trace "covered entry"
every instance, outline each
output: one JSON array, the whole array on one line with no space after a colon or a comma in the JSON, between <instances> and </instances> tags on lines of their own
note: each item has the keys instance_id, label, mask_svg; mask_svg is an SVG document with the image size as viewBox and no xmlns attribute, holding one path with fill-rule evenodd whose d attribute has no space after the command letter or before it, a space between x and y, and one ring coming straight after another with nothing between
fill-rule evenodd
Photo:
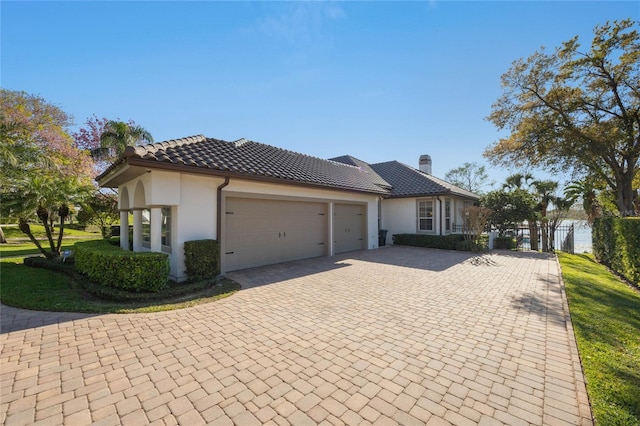
<instances>
[{"instance_id":1,"label":"covered entry","mask_svg":"<svg viewBox=\"0 0 640 426\"><path fill-rule=\"evenodd\" d=\"M225 265L225 270L230 271L265 265L328 255L327 203L227 197L225 212L225 245L223 254Z\"/></svg>"},{"instance_id":2,"label":"covered entry","mask_svg":"<svg viewBox=\"0 0 640 426\"><path fill-rule=\"evenodd\" d=\"M334 206L333 234L334 244L334 254L363 249L366 247L365 237L366 211L366 206L358 204L340 204L336 203Z\"/></svg>"}]
</instances>

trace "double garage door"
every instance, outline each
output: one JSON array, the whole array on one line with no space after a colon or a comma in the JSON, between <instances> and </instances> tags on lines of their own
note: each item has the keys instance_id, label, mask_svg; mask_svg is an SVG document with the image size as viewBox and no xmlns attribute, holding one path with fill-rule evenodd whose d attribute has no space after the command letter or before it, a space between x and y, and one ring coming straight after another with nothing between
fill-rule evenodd
<instances>
[{"instance_id":1,"label":"double garage door","mask_svg":"<svg viewBox=\"0 0 640 426\"><path fill-rule=\"evenodd\" d=\"M364 205L334 204L333 233L329 234L328 203L227 197L225 212L225 245L224 250L225 270L230 271L265 265L328 255L330 250L329 239L332 234L334 245L334 254L364 248L363 232L365 223Z\"/></svg>"}]
</instances>

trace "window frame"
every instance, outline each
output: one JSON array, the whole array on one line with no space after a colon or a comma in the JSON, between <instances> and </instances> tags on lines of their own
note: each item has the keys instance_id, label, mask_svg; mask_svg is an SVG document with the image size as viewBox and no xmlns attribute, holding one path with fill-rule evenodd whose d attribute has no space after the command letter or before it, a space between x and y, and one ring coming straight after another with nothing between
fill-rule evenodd
<instances>
[{"instance_id":1,"label":"window frame","mask_svg":"<svg viewBox=\"0 0 640 426\"><path fill-rule=\"evenodd\" d=\"M435 203L433 199L417 199L416 202L416 215L417 219L416 223L417 233L427 233L431 234L435 233ZM423 220L430 221L431 226L430 229L422 229L421 225ZM422 203L425 203L426 214L425 216L421 216Z\"/></svg>"}]
</instances>

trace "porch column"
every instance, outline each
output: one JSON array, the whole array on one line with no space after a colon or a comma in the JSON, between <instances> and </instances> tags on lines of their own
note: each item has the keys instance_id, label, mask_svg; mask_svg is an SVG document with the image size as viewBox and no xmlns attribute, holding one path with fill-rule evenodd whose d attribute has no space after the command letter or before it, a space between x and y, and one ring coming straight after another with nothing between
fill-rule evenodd
<instances>
[{"instance_id":1,"label":"porch column","mask_svg":"<svg viewBox=\"0 0 640 426\"><path fill-rule=\"evenodd\" d=\"M335 248L334 245L334 203L329 201L328 206L328 225L329 239L328 256L333 256Z\"/></svg>"},{"instance_id":2,"label":"porch column","mask_svg":"<svg viewBox=\"0 0 640 426\"><path fill-rule=\"evenodd\" d=\"M125 250L129 250L129 223L128 225L129 209L125 210L120 210L120 245L121 249Z\"/></svg>"},{"instance_id":3,"label":"porch column","mask_svg":"<svg viewBox=\"0 0 640 426\"><path fill-rule=\"evenodd\" d=\"M133 251L136 252L142 251L142 208L133 209L133 221L134 219L133 228Z\"/></svg>"},{"instance_id":4,"label":"porch column","mask_svg":"<svg viewBox=\"0 0 640 426\"><path fill-rule=\"evenodd\" d=\"M161 207L152 206L154 207L150 207L150 223L151 227L150 232L151 232L150 239L150 248L152 252L161 252L161 236L162 222Z\"/></svg>"}]
</instances>

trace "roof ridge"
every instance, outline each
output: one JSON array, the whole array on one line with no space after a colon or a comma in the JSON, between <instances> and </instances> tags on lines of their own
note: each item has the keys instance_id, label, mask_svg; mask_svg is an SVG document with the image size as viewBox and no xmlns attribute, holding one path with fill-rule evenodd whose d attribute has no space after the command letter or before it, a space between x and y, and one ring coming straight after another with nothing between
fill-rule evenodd
<instances>
[{"instance_id":1,"label":"roof ridge","mask_svg":"<svg viewBox=\"0 0 640 426\"><path fill-rule=\"evenodd\" d=\"M122 156L126 158L134 156L142 156L146 153L154 153L162 149L162 150L183 145L205 141L207 139L204 135L200 134L191 136L159 142L138 146L127 146Z\"/></svg>"}]
</instances>

